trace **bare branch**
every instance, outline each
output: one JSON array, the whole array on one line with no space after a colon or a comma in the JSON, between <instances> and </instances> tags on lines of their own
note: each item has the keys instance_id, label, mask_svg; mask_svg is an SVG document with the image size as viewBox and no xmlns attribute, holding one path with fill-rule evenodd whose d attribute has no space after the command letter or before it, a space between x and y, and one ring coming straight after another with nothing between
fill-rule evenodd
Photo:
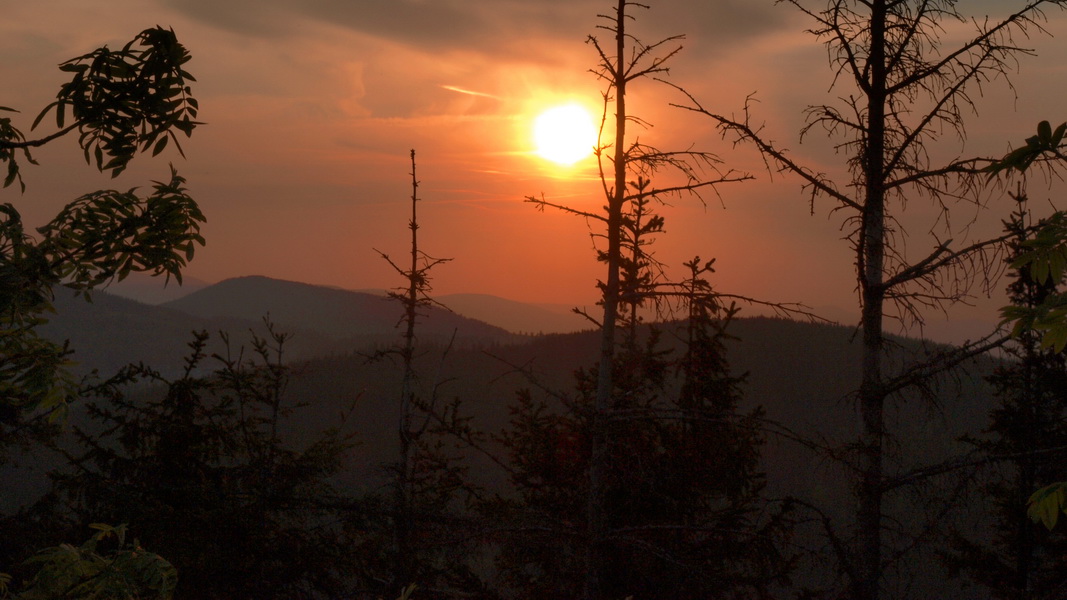
<instances>
[{"instance_id":1,"label":"bare branch","mask_svg":"<svg viewBox=\"0 0 1067 600\"><path fill-rule=\"evenodd\" d=\"M81 126L83 122L77 122L70 125L65 128L39 139L15 141L8 139L0 139L0 150L17 149L25 149L43 146L52 141L67 134Z\"/></svg>"},{"instance_id":2,"label":"bare branch","mask_svg":"<svg viewBox=\"0 0 1067 600\"><path fill-rule=\"evenodd\" d=\"M987 354L991 350L1000 347L1010 339L1010 335L1002 333L998 331L973 342L968 342L963 345L927 358L922 362L912 365L894 376L887 378L883 384L882 391L886 394L894 394L914 386L923 384L939 374L947 372L970 359Z\"/></svg>"},{"instance_id":3,"label":"bare branch","mask_svg":"<svg viewBox=\"0 0 1067 600\"><path fill-rule=\"evenodd\" d=\"M547 201L543 196L539 198L532 196L527 196L524 201L530 203L537 205L538 209L543 211L545 207L553 208L561 211L590 219L606 222L607 218L605 216L573 208L568 206Z\"/></svg>"},{"instance_id":4,"label":"bare branch","mask_svg":"<svg viewBox=\"0 0 1067 600\"><path fill-rule=\"evenodd\" d=\"M831 180L797 163L787 156L786 151L778 148L771 142L765 140L748 122L749 112L747 102L745 109L745 121L739 121L714 113L704 107L690 94L681 88L676 88L683 92L692 103L691 105L671 104L673 106L708 116L717 122L724 135L731 133L737 135L738 141L752 142L758 148L765 158L769 157L777 166L779 172L786 171L794 174L805 180L812 189L813 197L820 193L835 199L843 205L861 212L862 206L844 193L838 191Z\"/></svg>"}]
</instances>

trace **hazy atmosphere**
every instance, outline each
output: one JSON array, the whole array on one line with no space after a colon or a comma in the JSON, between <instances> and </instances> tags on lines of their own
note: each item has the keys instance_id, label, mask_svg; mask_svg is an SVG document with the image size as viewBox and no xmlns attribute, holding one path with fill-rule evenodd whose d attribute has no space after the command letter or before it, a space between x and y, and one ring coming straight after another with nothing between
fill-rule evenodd
<instances>
[{"instance_id":1,"label":"hazy atmosphere","mask_svg":"<svg viewBox=\"0 0 1067 600\"><path fill-rule=\"evenodd\" d=\"M1067 597L1067 200L1067 0L133 0L0 2L0 487L0 600L1060 600Z\"/></svg>"},{"instance_id":2,"label":"hazy atmosphere","mask_svg":"<svg viewBox=\"0 0 1067 600\"><path fill-rule=\"evenodd\" d=\"M560 167L532 153L531 124L538 112L562 101L578 101L600 114L600 84L589 72L597 56L585 38L596 30L603 2L584 0L226 2L141 0L94 3L51 1L5 3L0 32L1 75L9 82L3 103L22 110L25 127L63 79L55 64L105 43L122 44L132 32L156 24L172 27L191 51L203 126L183 144L188 160L167 151L208 218L204 233L208 241L186 275L209 282L252 274L353 289L392 287L392 272L373 251L400 252L410 191L408 150L419 152L424 250L455 260L434 274L439 293L485 293L532 302L591 304L600 270L592 253L588 225L582 219L522 204L529 194L596 208L603 202L592 156L571 167ZM768 175L757 155L722 143L709 120L667 105L686 100L676 90L649 81L632 89L632 112L653 125L640 139L661 148L690 147L717 152L729 168L754 174L757 180L721 187L721 197L705 193L705 204L681 198L665 211L667 237L657 248L660 260L675 268L693 256L717 257L715 285L721 290L766 299L845 309L855 305L853 266L841 240L841 220L819 204L812 215L797 178ZM768 0L698 2L658 1L636 24L641 36L687 35L669 78L718 113L738 114L747 96L754 95L753 120L766 123L765 133L819 168L834 172L840 164L820 132L798 143L803 108L824 98L832 81L824 49L812 41L798 12ZM988 82L962 148L952 134L940 143L951 153L998 155L1029 134L1038 120L1059 118L1067 88L1067 45L1037 32L1019 43L1038 52L1010 74L1015 94L1000 81ZM4 197L19 204L28 220L48 218L58 206L88 189L114 185L121 189L166 176L165 163L144 161L113 183L83 167L77 147L61 144L38 151L49 170L26 168L27 193L4 189ZM980 214L979 231L998 230L1003 210ZM911 231L909 251L919 256L929 248L920 230ZM1067 18L1052 11L1048 30L1061 31ZM1000 3L970 1L967 10L984 6L995 17ZM990 305L960 316L990 320ZM958 210L953 227L967 226L971 213ZM950 25L946 38L970 31L967 24ZM926 207L916 201L908 210L921 216Z\"/></svg>"}]
</instances>

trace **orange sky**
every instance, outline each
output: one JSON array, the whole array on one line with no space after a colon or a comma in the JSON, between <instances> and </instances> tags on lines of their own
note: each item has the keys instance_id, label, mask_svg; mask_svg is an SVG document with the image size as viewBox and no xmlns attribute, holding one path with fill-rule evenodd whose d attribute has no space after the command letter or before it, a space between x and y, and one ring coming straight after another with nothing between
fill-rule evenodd
<instances>
[{"instance_id":1,"label":"orange sky","mask_svg":"<svg viewBox=\"0 0 1067 600\"><path fill-rule=\"evenodd\" d=\"M604 0L103 0L4 2L0 33L0 79L5 83L0 105L21 109L24 130L64 80L55 64L105 43L120 45L142 29L158 24L173 27L191 52L204 125L184 144L187 160L169 152L155 161L143 158L116 181L92 173L71 139L36 152L42 166L25 169L26 195L11 187L0 193L37 225L78 194L103 187L129 188L167 177L167 161L173 161L208 217L207 242L186 274L209 282L252 274L355 289L393 287L399 281L373 249L396 255L406 251L410 148L418 151L423 249L433 255L455 259L434 271L437 293L486 293L533 302L591 303L601 270L594 259L587 223L568 215L538 211L521 201L528 194L595 210L602 202L592 159L565 170L532 155L529 127L537 112L556 102L576 100L597 108L601 92L592 74L595 52L584 40L611 6ZM854 307L852 262L837 217L820 204L812 217L795 179L767 175L756 156L721 143L709 122L668 105L683 99L670 88L649 83L633 90L633 110L656 126L640 136L660 148L696 148L718 152L729 167L755 174L757 181L725 187L704 205L680 200L664 210L668 230L656 248L661 261L674 265L695 255L718 258L718 287L724 291L815 306ZM715 111L736 114L748 94L757 94L756 114L772 137L821 170L838 173L842 159L823 138L797 139L804 106L825 101L831 81L824 48L803 32L805 24L795 9L766 0L653 0L634 28L646 42L679 32L688 36L670 76ZM1026 137L1039 119L1064 120L1062 103L1067 94L1067 18L1051 13L1048 28L1059 40L1038 35L1022 44L1038 50L1013 77L1018 99L997 81L987 86L964 147L951 138L944 152L994 155ZM924 255L925 210L917 203L908 209L915 220L910 253ZM995 230L1009 204L996 198L974 231ZM963 10L998 10L1003 1L971 0ZM987 306L962 316L994 319ZM966 29L952 25L946 35L959 35Z\"/></svg>"}]
</instances>

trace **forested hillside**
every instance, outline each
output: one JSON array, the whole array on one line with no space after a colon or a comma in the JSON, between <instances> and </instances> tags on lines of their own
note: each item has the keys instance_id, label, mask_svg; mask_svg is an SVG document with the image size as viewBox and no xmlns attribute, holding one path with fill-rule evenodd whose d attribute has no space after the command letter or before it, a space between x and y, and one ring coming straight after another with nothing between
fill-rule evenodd
<instances>
[{"instance_id":1,"label":"forested hillside","mask_svg":"<svg viewBox=\"0 0 1067 600\"><path fill-rule=\"evenodd\" d=\"M736 318L730 325L725 357L736 375L743 376L741 412L763 409L761 428L766 431L761 451L769 498L797 498L817 506L834 520L846 520L850 509L848 475L825 449L837 447L855 435L857 424L840 409L850 403L861 367L854 328L776 318ZM298 448L312 443L332 428L342 426L354 443L332 475L340 494L354 498L373 496L389 484L388 467L396 453L401 370L395 359L372 356L388 344L385 334L354 335L356 323L350 321L337 338L311 326L295 330L285 344L288 372L282 400L293 412L281 423L287 445ZM437 394L444 402L459 401L458 410L484 442L479 451L471 448L457 435L439 437L467 470L467 482L491 494L511 495L508 473L494 462L508 453L497 437L508 428L523 390L547 402L550 411L563 410L562 399L574 397L576 371L596 363L596 332L516 337L509 343L479 337L486 327L477 325L468 331L458 330L451 350L437 341L424 345L417 362L420 394ZM171 307L152 307L100 294L93 304L61 302L48 331L71 339L88 366L105 369L117 367L125 356L139 356L172 378L179 372L194 330L206 329L213 334L207 348L223 353L218 331L234 334L232 353L240 343L249 357L248 334L267 335L263 321L197 317ZM900 427L898 471L954 457L968 450L959 437L982 431L995 404L991 386L984 381L999 361L983 358L964 365L935 388L934 399L904 398L889 418ZM826 557L819 559L822 534L817 527L799 526L791 543L809 552L795 575L814 588L834 579ZM275 306L304 306L308 313L321 314L313 298L319 289L329 298L335 291L280 282L269 290L272 301L260 300L273 316ZM907 580L942 590L943 573L926 553L912 559ZM671 356L684 351L682 322L654 325L662 331L660 349ZM901 338L891 356L902 362L942 348ZM901 525L912 529L925 527L927 505L914 499L900 508L915 520ZM243 313L225 296L219 308L202 299L198 311L213 315ZM132 398L160 398L166 386L131 388ZM73 426L97 430L80 408L73 413ZM924 494L944 494L948 480L923 484ZM22 471L19 476L43 493L41 474ZM58 467L63 462L55 455L26 468ZM207 358L197 368L204 373L219 365ZM812 517L801 508L793 517L802 523ZM386 302L381 312L398 312L399 305ZM384 321L379 330L393 328L393 320ZM286 297L286 290L297 290L295 297ZM980 500L965 501L977 508Z\"/></svg>"}]
</instances>

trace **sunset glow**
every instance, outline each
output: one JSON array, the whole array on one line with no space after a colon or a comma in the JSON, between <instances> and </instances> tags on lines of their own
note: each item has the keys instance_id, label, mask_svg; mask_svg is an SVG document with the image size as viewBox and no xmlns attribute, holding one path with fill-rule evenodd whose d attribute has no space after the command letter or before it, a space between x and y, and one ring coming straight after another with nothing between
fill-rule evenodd
<instances>
[{"instance_id":1,"label":"sunset glow","mask_svg":"<svg viewBox=\"0 0 1067 600\"><path fill-rule=\"evenodd\" d=\"M568 104L551 108L541 113L533 123L533 136L537 154L543 158L561 165L571 165L591 155L597 142L597 133L591 114L579 104Z\"/></svg>"},{"instance_id":2,"label":"sunset glow","mask_svg":"<svg viewBox=\"0 0 1067 600\"><path fill-rule=\"evenodd\" d=\"M128 189L168 177L172 161L208 219L203 232L208 243L188 266L184 281L258 275L352 289L390 289L397 284L395 271L373 251L402 252L410 216L410 150L418 152L420 216L426 251L455 259L435 277L436 293L476 293L569 306L594 305L603 268L590 244L590 223L567 214L536 211L522 199L532 196L596 212L605 198L592 151L603 108L603 82L591 73L600 59L586 37L611 45L598 17L613 4L604 0L508 2L345 2L334 0L303 2L116 0L113 11L75 0L6 3L0 36L5 92L0 104L21 111L2 115L33 138L56 131L50 118L31 131L33 119L69 77L55 66L107 43L115 49L153 23L173 29L192 54L188 67L205 124L183 143L184 158L170 145L155 159L145 155L114 181L90 168L72 135L33 155L43 166L24 165L25 194L16 185L0 191L32 228L46 224L68 202L94 189ZM666 150L708 151L723 159L722 170L753 174L755 180L705 193L704 202L680 198L661 209L669 233L653 249L675 279L685 275L674 271L695 255L716 259L715 285L734 294L826 306L854 306L854 262L842 251L840 219L823 214L831 205L817 205L812 217L809 193L795 180L770 174L755 148L732 144L709 120L670 105L687 102L676 90L650 81L630 87L631 140ZM835 101L825 47L812 41L795 11L772 0L721 2L658 0L637 14L632 33L653 44L664 35L686 34L685 48L671 60L670 80L719 115L742 115L750 98L753 122L790 150L792 157L828 174L842 165L832 140L814 132L799 143L805 107ZM1024 139L1040 119L1061 120L1062 89L1067 78L1067 46L1062 35L1026 40L1035 53L1012 78L1012 89L992 86L981 95L981 118L968 121L968 149L993 155ZM997 233L1013 201L1000 197L976 225ZM1047 29L1067 33L1067 11L1051 11ZM1001 12L1003 2L975 0L976 11ZM602 144L613 143L614 112L610 105ZM819 265L818 276L793 264L795 255ZM1033 201L1063 196L1043 190ZM544 132L533 131L543 112ZM968 34L965 23L952 36ZM916 255L925 247L913 239Z\"/></svg>"}]
</instances>

